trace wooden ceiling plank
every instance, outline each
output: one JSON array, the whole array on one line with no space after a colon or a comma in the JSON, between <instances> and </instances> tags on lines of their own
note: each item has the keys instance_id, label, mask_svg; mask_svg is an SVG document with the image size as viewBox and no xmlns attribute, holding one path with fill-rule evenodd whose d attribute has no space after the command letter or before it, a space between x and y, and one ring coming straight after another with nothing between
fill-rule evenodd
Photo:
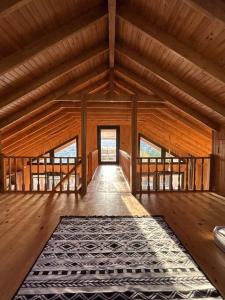
<instances>
[{"instance_id":1,"label":"wooden ceiling plank","mask_svg":"<svg viewBox=\"0 0 225 300\"><path fill-rule=\"evenodd\" d=\"M27 156L32 155L33 152L35 157L36 156L41 155L45 153L49 150L53 148L52 146L48 147L44 146L46 145L51 141L59 140L59 138L61 139L68 140L68 135L69 130L68 129L70 125L73 129L71 132L72 138L74 135L74 131L76 128L73 123L74 122L69 122L63 126L59 132L57 128L52 132L42 135L39 140L36 140L36 139L31 142L30 142L23 147L23 146L18 150L9 153L8 155ZM43 146L45 150L44 151L42 150L38 153L37 154L37 149L43 149ZM63 142L56 142L55 145L56 146L62 143Z\"/></svg>"},{"instance_id":2,"label":"wooden ceiling plank","mask_svg":"<svg viewBox=\"0 0 225 300\"><path fill-rule=\"evenodd\" d=\"M202 128L199 126L200 125L193 122L193 121L189 119L184 117L173 111L170 111L169 115L167 112L163 111L159 111L159 115L160 114L164 116L164 118L168 118L174 120L172 121L178 124L179 123L178 127L181 124L186 126L186 130L188 128L190 128L196 132L202 138L212 139L211 138L211 130L205 129L207 128Z\"/></svg>"},{"instance_id":3,"label":"wooden ceiling plank","mask_svg":"<svg viewBox=\"0 0 225 300\"><path fill-rule=\"evenodd\" d=\"M12 13L13 12L28 4L34 0L1 0L0 3L0 17L5 17Z\"/></svg>"},{"instance_id":4,"label":"wooden ceiling plank","mask_svg":"<svg viewBox=\"0 0 225 300\"><path fill-rule=\"evenodd\" d=\"M178 108L202 123L206 125L206 126L215 130L219 130L220 126L220 125L205 116L199 112L189 107L166 92L162 90L155 85L141 78L135 74L120 66L117 66L115 70L115 71L120 73L121 74L126 78L139 84L152 91L162 99L166 100L167 101L172 105Z\"/></svg>"},{"instance_id":5,"label":"wooden ceiling plank","mask_svg":"<svg viewBox=\"0 0 225 300\"><path fill-rule=\"evenodd\" d=\"M20 149L20 148L23 149L26 145L28 146L33 142L31 141L39 140L41 137L47 135L45 134L53 133L58 129L62 129L70 122L74 120L74 117L70 115L70 116L65 115L60 117L58 115L58 121L57 118L51 123L51 127L47 124L42 127L39 128L32 133L31 133L19 141L21 142L14 143L8 146L3 149L4 153L9 152L16 151Z\"/></svg>"},{"instance_id":6,"label":"wooden ceiling plank","mask_svg":"<svg viewBox=\"0 0 225 300\"><path fill-rule=\"evenodd\" d=\"M13 69L18 66L23 64L23 63L39 53L49 48L59 42L75 34L78 34L91 25L94 24L107 17L106 11L103 7L99 7L95 9L91 9L88 13L77 18L70 23L59 27L55 30L46 34L41 38L28 45L22 49L20 49L15 53L5 58L0 61L0 75L1 75Z\"/></svg>"},{"instance_id":7,"label":"wooden ceiling plank","mask_svg":"<svg viewBox=\"0 0 225 300\"><path fill-rule=\"evenodd\" d=\"M219 20L225 24L225 5L224 1L218 0L183 0L187 5L204 15L214 20L216 19Z\"/></svg>"},{"instance_id":8,"label":"wooden ceiling plank","mask_svg":"<svg viewBox=\"0 0 225 300\"><path fill-rule=\"evenodd\" d=\"M86 85L88 81L94 78L97 78L107 71L107 66L102 66L100 67L95 69L94 71L90 72L82 77L71 82L44 97L24 108L20 110L6 118L2 119L0 119L0 128L3 128L8 126L23 118L25 116L31 113L50 102L56 99L60 98L65 94L67 94L72 88L73 90L77 89L79 90L82 85Z\"/></svg>"},{"instance_id":9,"label":"wooden ceiling plank","mask_svg":"<svg viewBox=\"0 0 225 300\"><path fill-rule=\"evenodd\" d=\"M120 52L119 53L127 57L134 62L149 72L154 73L156 76L170 84L171 84L183 92L190 96L196 100L200 103L203 104L224 117L225 117L225 107L224 105L217 102L213 99L210 98L195 88L189 85L172 74L153 62L136 53L136 52L124 46L118 45L116 49Z\"/></svg>"},{"instance_id":10,"label":"wooden ceiling plank","mask_svg":"<svg viewBox=\"0 0 225 300\"><path fill-rule=\"evenodd\" d=\"M182 43L164 31L163 31L154 24L150 24L148 19L147 21L139 16L135 13L125 7L121 7L118 11L118 16L123 20L127 22L132 26L160 44L174 52L176 54L200 68L210 75L225 84L225 73L221 68L205 57L191 48L191 47L187 45ZM214 6L215 8L214 2L210 0L194 0L196 1L187 0L188 3L198 2L204 5L204 1L211 2L211 7Z\"/></svg>"},{"instance_id":11,"label":"wooden ceiling plank","mask_svg":"<svg viewBox=\"0 0 225 300\"><path fill-rule=\"evenodd\" d=\"M39 123L37 123L30 127L25 128L25 130L21 131L23 132L19 131L13 136L11 134L8 139L3 140L3 143L4 149L13 145L14 144L18 144L19 141L19 143L25 139L29 137L29 136L34 134L34 133L39 131L47 126L52 126L50 125L56 121L56 120L60 121L60 118L64 118L65 117L62 112L63 108L62 107L61 111L57 110L54 115L49 114L49 117L41 120Z\"/></svg>"},{"instance_id":12,"label":"wooden ceiling plank","mask_svg":"<svg viewBox=\"0 0 225 300\"><path fill-rule=\"evenodd\" d=\"M62 108L59 104L55 104L55 105L50 107L44 111L40 112L35 115L32 116L32 119L27 120L24 122L19 123L21 124L16 124L16 126L11 127L7 130L4 130L2 134L2 140L4 141L8 141L6 140L10 139L16 135L20 132L22 132L27 129L32 127L43 120L50 118L51 116L56 114L60 110L62 110Z\"/></svg>"},{"instance_id":13,"label":"wooden ceiling plank","mask_svg":"<svg viewBox=\"0 0 225 300\"><path fill-rule=\"evenodd\" d=\"M96 57L108 51L107 44L103 44L93 49L91 49L74 58L75 59L70 59L49 71L48 73L38 79L35 80L25 86L20 88L16 91L9 95L0 97L0 108L1 108L22 97L36 89L68 73L77 68L78 68L89 61L93 60Z\"/></svg>"}]
</instances>

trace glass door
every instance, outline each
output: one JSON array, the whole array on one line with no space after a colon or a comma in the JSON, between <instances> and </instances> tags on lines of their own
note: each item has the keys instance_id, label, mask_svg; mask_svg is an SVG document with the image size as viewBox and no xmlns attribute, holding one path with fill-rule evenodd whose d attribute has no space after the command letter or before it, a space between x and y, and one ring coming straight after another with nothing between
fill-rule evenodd
<instances>
[{"instance_id":1,"label":"glass door","mask_svg":"<svg viewBox=\"0 0 225 300\"><path fill-rule=\"evenodd\" d=\"M116 164L118 163L119 153L119 127L117 126L98 126L98 143L99 159L99 163L102 164Z\"/></svg>"}]
</instances>

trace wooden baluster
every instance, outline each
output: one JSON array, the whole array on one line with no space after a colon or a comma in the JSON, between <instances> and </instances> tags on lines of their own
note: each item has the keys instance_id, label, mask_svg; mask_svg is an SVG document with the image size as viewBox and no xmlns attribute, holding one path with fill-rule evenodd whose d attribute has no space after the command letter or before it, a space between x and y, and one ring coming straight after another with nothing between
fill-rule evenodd
<instances>
[{"instance_id":1,"label":"wooden baluster","mask_svg":"<svg viewBox=\"0 0 225 300\"><path fill-rule=\"evenodd\" d=\"M155 191L158 191L158 158L156 158L155 161Z\"/></svg>"},{"instance_id":2,"label":"wooden baluster","mask_svg":"<svg viewBox=\"0 0 225 300\"><path fill-rule=\"evenodd\" d=\"M9 170L9 191L11 191L11 157L8 158Z\"/></svg>"},{"instance_id":3,"label":"wooden baluster","mask_svg":"<svg viewBox=\"0 0 225 300\"><path fill-rule=\"evenodd\" d=\"M47 164L46 166L47 162L47 158L45 156L44 159L44 165L45 179L45 190L46 192L48 188L48 184L47 179L48 181L47 176Z\"/></svg>"},{"instance_id":4,"label":"wooden baluster","mask_svg":"<svg viewBox=\"0 0 225 300\"><path fill-rule=\"evenodd\" d=\"M165 168L166 158L163 158L163 191L165 191Z\"/></svg>"},{"instance_id":5,"label":"wooden baluster","mask_svg":"<svg viewBox=\"0 0 225 300\"><path fill-rule=\"evenodd\" d=\"M204 191L204 158L201 158L201 191Z\"/></svg>"},{"instance_id":6,"label":"wooden baluster","mask_svg":"<svg viewBox=\"0 0 225 300\"><path fill-rule=\"evenodd\" d=\"M75 193L77 193L77 162L76 158L74 158L75 170L75 178L74 183L75 181Z\"/></svg>"},{"instance_id":7,"label":"wooden baluster","mask_svg":"<svg viewBox=\"0 0 225 300\"><path fill-rule=\"evenodd\" d=\"M178 190L179 192L181 188L180 181L181 177L181 173L180 170L181 172L180 167L180 158L178 158Z\"/></svg>"},{"instance_id":8,"label":"wooden baluster","mask_svg":"<svg viewBox=\"0 0 225 300\"><path fill-rule=\"evenodd\" d=\"M147 159L148 161L148 193L150 193L150 165L149 158Z\"/></svg>"},{"instance_id":9,"label":"wooden baluster","mask_svg":"<svg viewBox=\"0 0 225 300\"><path fill-rule=\"evenodd\" d=\"M62 180L63 179L62 172L62 159L60 156L60 191L62 191L62 183L63 185Z\"/></svg>"},{"instance_id":10,"label":"wooden baluster","mask_svg":"<svg viewBox=\"0 0 225 300\"><path fill-rule=\"evenodd\" d=\"M22 160L22 191L25 191L25 172L24 174L25 162L23 157Z\"/></svg>"},{"instance_id":11,"label":"wooden baluster","mask_svg":"<svg viewBox=\"0 0 225 300\"><path fill-rule=\"evenodd\" d=\"M34 190L33 189L33 183L32 168L32 158L29 158L30 168L30 191Z\"/></svg>"},{"instance_id":12,"label":"wooden baluster","mask_svg":"<svg viewBox=\"0 0 225 300\"><path fill-rule=\"evenodd\" d=\"M67 158L67 174L68 174L67 178L68 176L67 181L67 190L69 193L70 187L70 178L69 174L70 170L69 165L69 158Z\"/></svg>"},{"instance_id":13,"label":"wooden baluster","mask_svg":"<svg viewBox=\"0 0 225 300\"><path fill-rule=\"evenodd\" d=\"M39 163L40 165L39 156L37 159L37 175L38 179L37 190L40 191L40 177L39 179L40 168Z\"/></svg>"},{"instance_id":14,"label":"wooden baluster","mask_svg":"<svg viewBox=\"0 0 225 300\"><path fill-rule=\"evenodd\" d=\"M174 159L170 158L170 191L174 190L173 189L173 160Z\"/></svg>"},{"instance_id":15,"label":"wooden baluster","mask_svg":"<svg viewBox=\"0 0 225 300\"><path fill-rule=\"evenodd\" d=\"M15 191L17 191L17 159L18 158L14 157L14 167L15 181Z\"/></svg>"},{"instance_id":16,"label":"wooden baluster","mask_svg":"<svg viewBox=\"0 0 225 300\"><path fill-rule=\"evenodd\" d=\"M186 163L186 191L188 191L188 189L189 183L188 185L189 177L189 158L187 158Z\"/></svg>"},{"instance_id":17,"label":"wooden baluster","mask_svg":"<svg viewBox=\"0 0 225 300\"><path fill-rule=\"evenodd\" d=\"M194 176L193 180L194 186L194 191L196 191L196 158L193 158L194 164Z\"/></svg>"}]
</instances>

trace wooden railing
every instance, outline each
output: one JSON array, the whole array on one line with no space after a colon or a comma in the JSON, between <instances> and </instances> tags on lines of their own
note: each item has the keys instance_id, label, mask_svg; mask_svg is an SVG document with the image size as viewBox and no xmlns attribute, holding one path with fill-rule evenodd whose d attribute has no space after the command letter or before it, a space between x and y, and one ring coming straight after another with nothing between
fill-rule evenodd
<instances>
[{"instance_id":1,"label":"wooden railing","mask_svg":"<svg viewBox=\"0 0 225 300\"><path fill-rule=\"evenodd\" d=\"M87 162L88 163L87 182L90 183L90 181L91 181L96 170L98 166L98 150L93 150L95 151L89 152Z\"/></svg>"},{"instance_id":2,"label":"wooden railing","mask_svg":"<svg viewBox=\"0 0 225 300\"><path fill-rule=\"evenodd\" d=\"M211 157L181 157L177 158L165 157L153 157L149 158L143 157L137 157L137 193L146 193L162 191L211 191L211 175L212 161Z\"/></svg>"},{"instance_id":3,"label":"wooden railing","mask_svg":"<svg viewBox=\"0 0 225 300\"><path fill-rule=\"evenodd\" d=\"M72 192L78 193L81 187L81 167L80 169L81 159L78 157L6 157L2 156L1 159L2 160L1 165L3 170L1 173L4 178L2 185L3 185L2 191L14 191L27 192L25 191L34 192Z\"/></svg>"},{"instance_id":4,"label":"wooden railing","mask_svg":"<svg viewBox=\"0 0 225 300\"><path fill-rule=\"evenodd\" d=\"M125 176L129 184L130 182L130 155L126 152L122 150L119 150L119 162L121 169L122 169Z\"/></svg>"}]
</instances>

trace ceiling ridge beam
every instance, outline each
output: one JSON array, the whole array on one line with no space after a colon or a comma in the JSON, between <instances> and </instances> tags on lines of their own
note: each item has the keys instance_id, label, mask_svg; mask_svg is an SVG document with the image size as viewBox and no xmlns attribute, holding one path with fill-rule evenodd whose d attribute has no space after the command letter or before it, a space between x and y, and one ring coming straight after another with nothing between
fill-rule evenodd
<instances>
[{"instance_id":1,"label":"ceiling ridge beam","mask_svg":"<svg viewBox=\"0 0 225 300\"><path fill-rule=\"evenodd\" d=\"M203 70L212 77L218 80L224 84L225 82L225 74L221 67L217 65L190 47L185 44L180 42L174 37L166 32L162 30L154 24L150 23L149 20L146 21L135 13L125 7L121 7L118 11L118 16L123 20L133 26L138 30L168 49L181 57L195 65L202 70Z\"/></svg>"},{"instance_id":2,"label":"ceiling ridge beam","mask_svg":"<svg viewBox=\"0 0 225 300\"><path fill-rule=\"evenodd\" d=\"M171 73L167 71L160 66L136 53L136 52L122 45L117 45L117 51L124 56L125 56L138 65L148 71L152 73L162 80L172 85L178 89L199 102L199 103L204 105L216 112L225 118L225 105L221 104L210 98L195 88L176 77Z\"/></svg>"},{"instance_id":3,"label":"ceiling ridge beam","mask_svg":"<svg viewBox=\"0 0 225 300\"><path fill-rule=\"evenodd\" d=\"M91 49L79 55L72 59L70 59L63 63L58 66L55 67L47 73L23 87L17 89L16 91L9 95L0 97L0 108L1 108L8 105L12 102L28 94L44 85L61 77L91 60L92 60L96 57L108 51L108 48L106 43Z\"/></svg>"},{"instance_id":4,"label":"ceiling ridge beam","mask_svg":"<svg viewBox=\"0 0 225 300\"><path fill-rule=\"evenodd\" d=\"M71 36L79 33L86 28L91 25L107 17L107 13L105 9L101 7L91 10L86 14L77 18L71 22L67 24L63 25L56 29L48 33L42 37L40 39L29 44L22 49L20 49L14 53L8 56L0 61L0 75L1 75L21 65L26 61L30 59L39 53L51 47L61 41Z\"/></svg>"},{"instance_id":5,"label":"ceiling ridge beam","mask_svg":"<svg viewBox=\"0 0 225 300\"><path fill-rule=\"evenodd\" d=\"M109 41L109 65L110 69L114 70L115 58L115 35L116 17L116 0L108 0L108 23Z\"/></svg>"},{"instance_id":6,"label":"ceiling ridge beam","mask_svg":"<svg viewBox=\"0 0 225 300\"><path fill-rule=\"evenodd\" d=\"M117 66L115 70L125 77L126 78L139 84L152 91L161 98L167 101L172 105L180 109L181 110L194 118L204 124L208 127L215 130L219 130L220 129L220 125L204 115L181 102L171 95L163 90L162 90L148 81L141 79L140 77L133 73L120 66Z\"/></svg>"}]
</instances>

